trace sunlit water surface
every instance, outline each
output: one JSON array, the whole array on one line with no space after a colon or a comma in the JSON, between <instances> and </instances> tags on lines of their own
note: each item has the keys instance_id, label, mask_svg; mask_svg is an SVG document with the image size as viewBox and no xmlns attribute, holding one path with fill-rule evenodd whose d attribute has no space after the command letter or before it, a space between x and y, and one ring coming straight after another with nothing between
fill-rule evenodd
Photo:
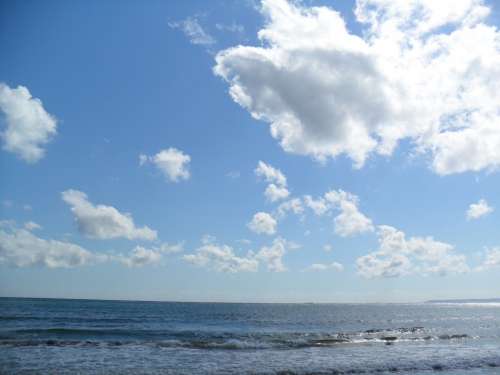
<instances>
[{"instance_id":1,"label":"sunlit water surface","mask_svg":"<svg viewBox=\"0 0 500 375\"><path fill-rule=\"evenodd\" d=\"M389 374L396 373L419 374L500 374L500 306L484 304L240 304L182 303L0 298L0 373L5 374L218 374Z\"/></svg>"}]
</instances>

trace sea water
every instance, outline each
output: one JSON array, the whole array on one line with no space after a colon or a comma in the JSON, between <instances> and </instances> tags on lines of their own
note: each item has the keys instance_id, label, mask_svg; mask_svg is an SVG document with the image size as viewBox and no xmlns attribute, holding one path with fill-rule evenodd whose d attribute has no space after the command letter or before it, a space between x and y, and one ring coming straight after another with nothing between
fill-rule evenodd
<instances>
[{"instance_id":1,"label":"sea water","mask_svg":"<svg viewBox=\"0 0 500 375\"><path fill-rule=\"evenodd\" d=\"M500 374L500 305L489 304L257 304L147 302L46 299L0 298L0 373L5 374L375 374L427 374L435 372L450 374Z\"/></svg>"}]
</instances>

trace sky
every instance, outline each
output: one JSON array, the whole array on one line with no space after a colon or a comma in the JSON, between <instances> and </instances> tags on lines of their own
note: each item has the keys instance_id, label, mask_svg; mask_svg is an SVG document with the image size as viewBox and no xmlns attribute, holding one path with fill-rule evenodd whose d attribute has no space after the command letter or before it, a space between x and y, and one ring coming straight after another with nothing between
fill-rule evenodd
<instances>
[{"instance_id":1,"label":"sky","mask_svg":"<svg viewBox=\"0 0 500 375\"><path fill-rule=\"evenodd\" d=\"M0 3L0 179L0 296L232 302L416 302L430 299L499 297L500 271L500 30L500 2L483 0L371 0L339 1L233 0L165 2L44 0Z\"/></svg>"}]
</instances>

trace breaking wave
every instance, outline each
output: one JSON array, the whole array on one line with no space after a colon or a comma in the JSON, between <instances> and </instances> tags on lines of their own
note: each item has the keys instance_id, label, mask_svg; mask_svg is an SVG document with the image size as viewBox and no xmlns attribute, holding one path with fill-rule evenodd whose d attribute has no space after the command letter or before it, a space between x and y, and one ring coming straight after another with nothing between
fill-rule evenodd
<instances>
[{"instance_id":1,"label":"breaking wave","mask_svg":"<svg viewBox=\"0 0 500 375\"><path fill-rule=\"evenodd\" d=\"M0 346L109 346L140 345L155 346L161 348L177 347L194 349L243 350L272 349L289 349L323 347L334 347L348 345L373 344L395 345L399 343L439 341L448 340L471 340L479 338L463 333L431 333L423 327L406 327L394 329L371 329L360 332L342 333L303 333L299 332L271 333L266 332L256 333L238 333L183 331L164 331L112 329L60 328L55 327L46 329L22 329L10 331L4 331L0 336Z\"/></svg>"}]
</instances>

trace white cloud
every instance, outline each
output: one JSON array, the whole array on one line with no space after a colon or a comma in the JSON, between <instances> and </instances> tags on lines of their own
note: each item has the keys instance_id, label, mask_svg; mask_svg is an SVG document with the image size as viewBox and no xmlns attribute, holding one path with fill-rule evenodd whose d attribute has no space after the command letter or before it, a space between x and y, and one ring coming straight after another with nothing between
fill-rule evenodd
<instances>
[{"instance_id":1,"label":"white cloud","mask_svg":"<svg viewBox=\"0 0 500 375\"><path fill-rule=\"evenodd\" d=\"M323 246L323 250L326 252L330 252L334 250L333 249L332 245L328 244L326 244Z\"/></svg>"},{"instance_id":2,"label":"white cloud","mask_svg":"<svg viewBox=\"0 0 500 375\"><path fill-rule=\"evenodd\" d=\"M87 195L81 191L73 190L67 190L62 193L62 199L71 206L72 211L80 233L91 238L101 239L124 238L131 240L135 239L152 240L157 238L157 232L146 226L139 228L135 226L132 216L127 213L121 213L115 208L111 206L101 205L95 205L89 201Z\"/></svg>"},{"instance_id":3,"label":"white cloud","mask_svg":"<svg viewBox=\"0 0 500 375\"><path fill-rule=\"evenodd\" d=\"M258 234L263 234L272 235L276 233L277 221L269 214L265 212L259 212L254 215L252 219L247 225L249 229Z\"/></svg>"},{"instance_id":4,"label":"white cloud","mask_svg":"<svg viewBox=\"0 0 500 375\"><path fill-rule=\"evenodd\" d=\"M257 176L265 179L269 183L266 189L264 194L268 201L274 202L285 199L291 194L287 188L287 181L285 176L280 170L273 167L261 161L259 161L258 165L254 172Z\"/></svg>"},{"instance_id":5,"label":"white cloud","mask_svg":"<svg viewBox=\"0 0 500 375\"><path fill-rule=\"evenodd\" d=\"M189 17L184 20L173 22L168 23L171 28L176 29L180 29L188 38L192 44L199 45L211 45L217 42L216 41L215 38L208 33L200 24L198 19L195 17Z\"/></svg>"},{"instance_id":6,"label":"white cloud","mask_svg":"<svg viewBox=\"0 0 500 375\"><path fill-rule=\"evenodd\" d=\"M494 211L493 207L489 206L489 205L486 200L482 199L481 199L476 203L470 204L470 205L466 213L466 216L468 220L473 220L489 214Z\"/></svg>"},{"instance_id":7,"label":"white cloud","mask_svg":"<svg viewBox=\"0 0 500 375\"><path fill-rule=\"evenodd\" d=\"M176 253L183 251L183 243L171 244L165 243L149 248L137 246L127 255L109 256L105 254L93 253L77 245L66 241L48 240L35 236L31 230L41 228L38 224L31 222L24 223L26 229L16 228L14 221L1 221L0 226L0 264L5 264L17 267L40 266L51 268L67 268L114 260L130 267L138 267L160 263L164 255Z\"/></svg>"},{"instance_id":8,"label":"white cloud","mask_svg":"<svg viewBox=\"0 0 500 375\"><path fill-rule=\"evenodd\" d=\"M240 176L241 175L239 171L230 171L226 173L226 177L228 177L234 179L238 179Z\"/></svg>"},{"instance_id":9,"label":"white cloud","mask_svg":"<svg viewBox=\"0 0 500 375\"><path fill-rule=\"evenodd\" d=\"M275 201L286 199L290 194L290 193L286 187L276 186L278 185L273 184L269 184L266 189L264 194L267 199L271 202L277 202Z\"/></svg>"},{"instance_id":10,"label":"white cloud","mask_svg":"<svg viewBox=\"0 0 500 375\"><path fill-rule=\"evenodd\" d=\"M412 271L410 260L405 255L397 254L393 254L389 256L384 256L379 253L370 253L357 259L356 264L358 269L358 273L363 276L369 278L382 278L397 277L409 275Z\"/></svg>"},{"instance_id":11,"label":"white cloud","mask_svg":"<svg viewBox=\"0 0 500 375\"><path fill-rule=\"evenodd\" d=\"M487 250L485 259L481 266L476 269L479 271L499 267L500 265L500 248L492 248L494 249L489 249Z\"/></svg>"},{"instance_id":12,"label":"white cloud","mask_svg":"<svg viewBox=\"0 0 500 375\"><path fill-rule=\"evenodd\" d=\"M231 97L255 118L269 123L271 134L287 152L311 156L321 161L344 153L353 160L355 167L361 167L372 153L390 155L401 139L409 139L416 152L430 155L432 169L440 175L500 168L500 44L500 30L485 23L490 10L479 0L406 1L398 0L356 0L355 16L364 26L361 36L350 34L340 13L326 7L308 7L302 3L282 0L262 0L261 12L267 22L258 34L260 46L236 46L217 53L214 72L229 84Z\"/></svg>"},{"instance_id":13,"label":"white cloud","mask_svg":"<svg viewBox=\"0 0 500 375\"><path fill-rule=\"evenodd\" d=\"M343 237L346 237L367 232L372 232L374 229L371 219L367 217L362 213L358 209L359 200L357 196L339 189L338 191L332 190L325 194L325 199L335 207L340 210L340 214L334 218L335 229L335 233Z\"/></svg>"},{"instance_id":14,"label":"white cloud","mask_svg":"<svg viewBox=\"0 0 500 375\"><path fill-rule=\"evenodd\" d=\"M136 246L132 251L130 255L126 257L119 257L120 261L129 267L140 267L142 266L159 264L162 258L161 254L158 250L150 249L145 248L141 246Z\"/></svg>"},{"instance_id":15,"label":"white cloud","mask_svg":"<svg viewBox=\"0 0 500 375\"><path fill-rule=\"evenodd\" d=\"M114 258L129 267L140 267L148 265L156 265L160 264L162 260L164 255L174 254L175 253L182 252L184 244L183 243L173 244L163 243L159 246L154 246L150 248L146 248L142 246L137 246L133 249L129 255L125 256L121 255Z\"/></svg>"},{"instance_id":16,"label":"white cloud","mask_svg":"<svg viewBox=\"0 0 500 375\"><path fill-rule=\"evenodd\" d=\"M152 248L157 251L158 251L163 254L171 254L178 253L184 251L184 242L180 242L175 244L163 243L159 246L155 247Z\"/></svg>"},{"instance_id":17,"label":"white cloud","mask_svg":"<svg viewBox=\"0 0 500 375\"><path fill-rule=\"evenodd\" d=\"M194 254L190 254L183 256L183 260L200 267L206 267L221 272L228 272L232 273L241 272L256 272L258 269L258 261L249 255L242 257L235 255L235 254L232 248L226 245L218 245L214 243L206 243L197 249Z\"/></svg>"},{"instance_id":18,"label":"white cloud","mask_svg":"<svg viewBox=\"0 0 500 375\"><path fill-rule=\"evenodd\" d=\"M286 252L287 245L287 241L282 238L276 238L270 246L264 246L259 250L255 256L256 259L263 261L266 265L268 270L274 272L283 272L287 270L283 263L282 259Z\"/></svg>"},{"instance_id":19,"label":"white cloud","mask_svg":"<svg viewBox=\"0 0 500 375\"><path fill-rule=\"evenodd\" d=\"M316 263L312 264L303 271L324 271L328 270L343 271L344 269L343 265L337 262L333 262L329 264Z\"/></svg>"},{"instance_id":20,"label":"white cloud","mask_svg":"<svg viewBox=\"0 0 500 375\"><path fill-rule=\"evenodd\" d=\"M140 154L139 157L139 165L142 166L146 164L149 161L149 157L148 156L144 154Z\"/></svg>"},{"instance_id":21,"label":"white cloud","mask_svg":"<svg viewBox=\"0 0 500 375\"><path fill-rule=\"evenodd\" d=\"M255 174L259 177L264 178L266 182L275 184L279 186L286 187L287 185L287 180L283 173L278 169L277 169L272 166L261 161L259 161L256 169L255 170Z\"/></svg>"},{"instance_id":22,"label":"white cloud","mask_svg":"<svg viewBox=\"0 0 500 375\"><path fill-rule=\"evenodd\" d=\"M147 163L151 163L159 169L169 182L178 182L181 180L186 180L190 178L189 165L191 160L190 156L173 147L160 151L160 152L152 156L148 156L143 154L139 155L139 160L141 166Z\"/></svg>"},{"instance_id":23,"label":"white cloud","mask_svg":"<svg viewBox=\"0 0 500 375\"><path fill-rule=\"evenodd\" d=\"M29 221L24 224L24 228L30 231L38 229L39 229L43 228L38 224L37 223L32 221Z\"/></svg>"},{"instance_id":24,"label":"white cloud","mask_svg":"<svg viewBox=\"0 0 500 375\"><path fill-rule=\"evenodd\" d=\"M302 245L293 241L289 241L289 240L282 239L283 242L284 240L285 247L289 250L297 250L302 248Z\"/></svg>"},{"instance_id":25,"label":"white cloud","mask_svg":"<svg viewBox=\"0 0 500 375\"><path fill-rule=\"evenodd\" d=\"M267 270L273 272L282 272L287 270L283 262L283 257L286 253L288 248L289 250L298 249L298 245L293 242L278 237L268 246L262 246L257 252L249 251L243 256L236 255L232 247L215 243L205 243L192 254L183 255L184 260L199 267L203 267L220 272L228 272L232 273L241 272L257 272L260 264L265 265Z\"/></svg>"},{"instance_id":26,"label":"white cloud","mask_svg":"<svg viewBox=\"0 0 500 375\"><path fill-rule=\"evenodd\" d=\"M321 216L334 209L341 212L334 218L335 229L335 233L343 237L353 236L354 235L374 231L372 221L358 210L359 201L358 197L351 193L340 190L330 190L322 197L315 199L308 195L304 196L305 205L313 210L316 215Z\"/></svg>"},{"instance_id":27,"label":"white cloud","mask_svg":"<svg viewBox=\"0 0 500 375\"><path fill-rule=\"evenodd\" d=\"M32 97L28 89L23 86L19 86L13 89L4 83L0 83L0 109L5 115L6 129L0 133L3 143L3 149L13 153L22 159L29 163L35 163L44 157L45 151L44 147L57 133L57 120L45 110L40 99Z\"/></svg>"},{"instance_id":28,"label":"white cloud","mask_svg":"<svg viewBox=\"0 0 500 375\"><path fill-rule=\"evenodd\" d=\"M323 216L330 213L333 210L340 212L334 219L335 233L343 237L347 237L368 232L372 232L374 228L372 220L359 211L359 198L355 195L340 189L326 192L324 195L315 199L309 195L304 195L302 200L299 198L293 198L281 204L276 211L276 216L280 219L284 218L289 211L298 214L302 213L305 207L309 208L318 216Z\"/></svg>"},{"instance_id":29,"label":"white cloud","mask_svg":"<svg viewBox=\"0 0 500 375\"><path fill-rule=\"evenodd\" d=\"M96 255L77 245L65 241L47 240L36 236L28 230L24 229L19 229L12 225L5 225L5 221L0 229L0 263L18 267L41 266L52 268L66 268L80 266L95 262L107 260L106 255Z\"/></svg>"},{"instance_id":30,"label":"white cloud","mask_svg":"<svg viewBox=\"0 0 500 375\"><path fill-rule=\"evenodd\" d=\"M406 239L406 234L392 227L383 225L378 227L377 234L379 238L379 250L360 257L356 261L358 273L365 277L371 278L382 277L396 277L414 274L431 275L429 274L445 275L451 273L464 273L470 270L466 262L465 256L461 254L456 254L452 245L442 242L436 241L431 237L413 237Z\"/></svg>"},{"instance_id":31,"label":"white cloud","mask_svg":"<svg viewBox=\"0 0 500 375\"><path fill-rule=\"evenodd\" d=\"M285 217L288 212L291 212L298 215L298 214L302 214L304 210L301 199L299 198L292 198L280 204L277 209L276 212L277 217L281 219Z\"/></svg>"},{"instance_id":32,"label":"white cloud","mask_svg":"<svg viewBox=\"0 0 500 375\"><path fill-rule=\"evenodd\" d=\"M204 234L201 239L201 243L205 245L208 244L212 244L216 242L216 237L212 235L208 234Z\"/></svg>"},{"instance_id":33,"label":"white cloud","mask_svg":"<svg viewBox=\"0 0 500 375\"><path fill-rule=\"evenodd\" d=\"M305 195L304 198L304 202L305 206L313 210L313 211L317 216L321 216L328 212L330 208L327 204L327 203L321 196L320 198L315 200L309 195Z\"/></svg>"},{"instance_id":34,"label":"white cloud","mask_svg":"<svg viewBox=\"0 0 500 375\"><path fill-rule=\"evenodd\" d=\"M388 104L385 98L385 85L369 55L369 49L363 39L349 34L339 14L326 8L306 8L292 5L284 1L266 1L262 2L262 12L268 22L258 35L266 47L255 47L239 46L220 52L216 57L215 73L229 82L231 98L251 113L254 118L269 122L272 136L278 140L285 151L312 156L320 160L346 152L361 166L367 154L376 148L376 140L370 136L370 130L377 124L385 121ZM315 100L310 99L310 92L315 92Z\"/></svg>"},{"instance_id":35,"label":"white cloud","mask_svg":"<svg viewBox=\"0 0 500 375\"><path fill-rule=\"evenodd\" d=\"M245 29L243 25L239 24L232 22L234 23L228 24L226 24L216 23L215 26L219 31L226 31L235 33L242 34L245 32Z\"/></svg>"}]
</instances>

